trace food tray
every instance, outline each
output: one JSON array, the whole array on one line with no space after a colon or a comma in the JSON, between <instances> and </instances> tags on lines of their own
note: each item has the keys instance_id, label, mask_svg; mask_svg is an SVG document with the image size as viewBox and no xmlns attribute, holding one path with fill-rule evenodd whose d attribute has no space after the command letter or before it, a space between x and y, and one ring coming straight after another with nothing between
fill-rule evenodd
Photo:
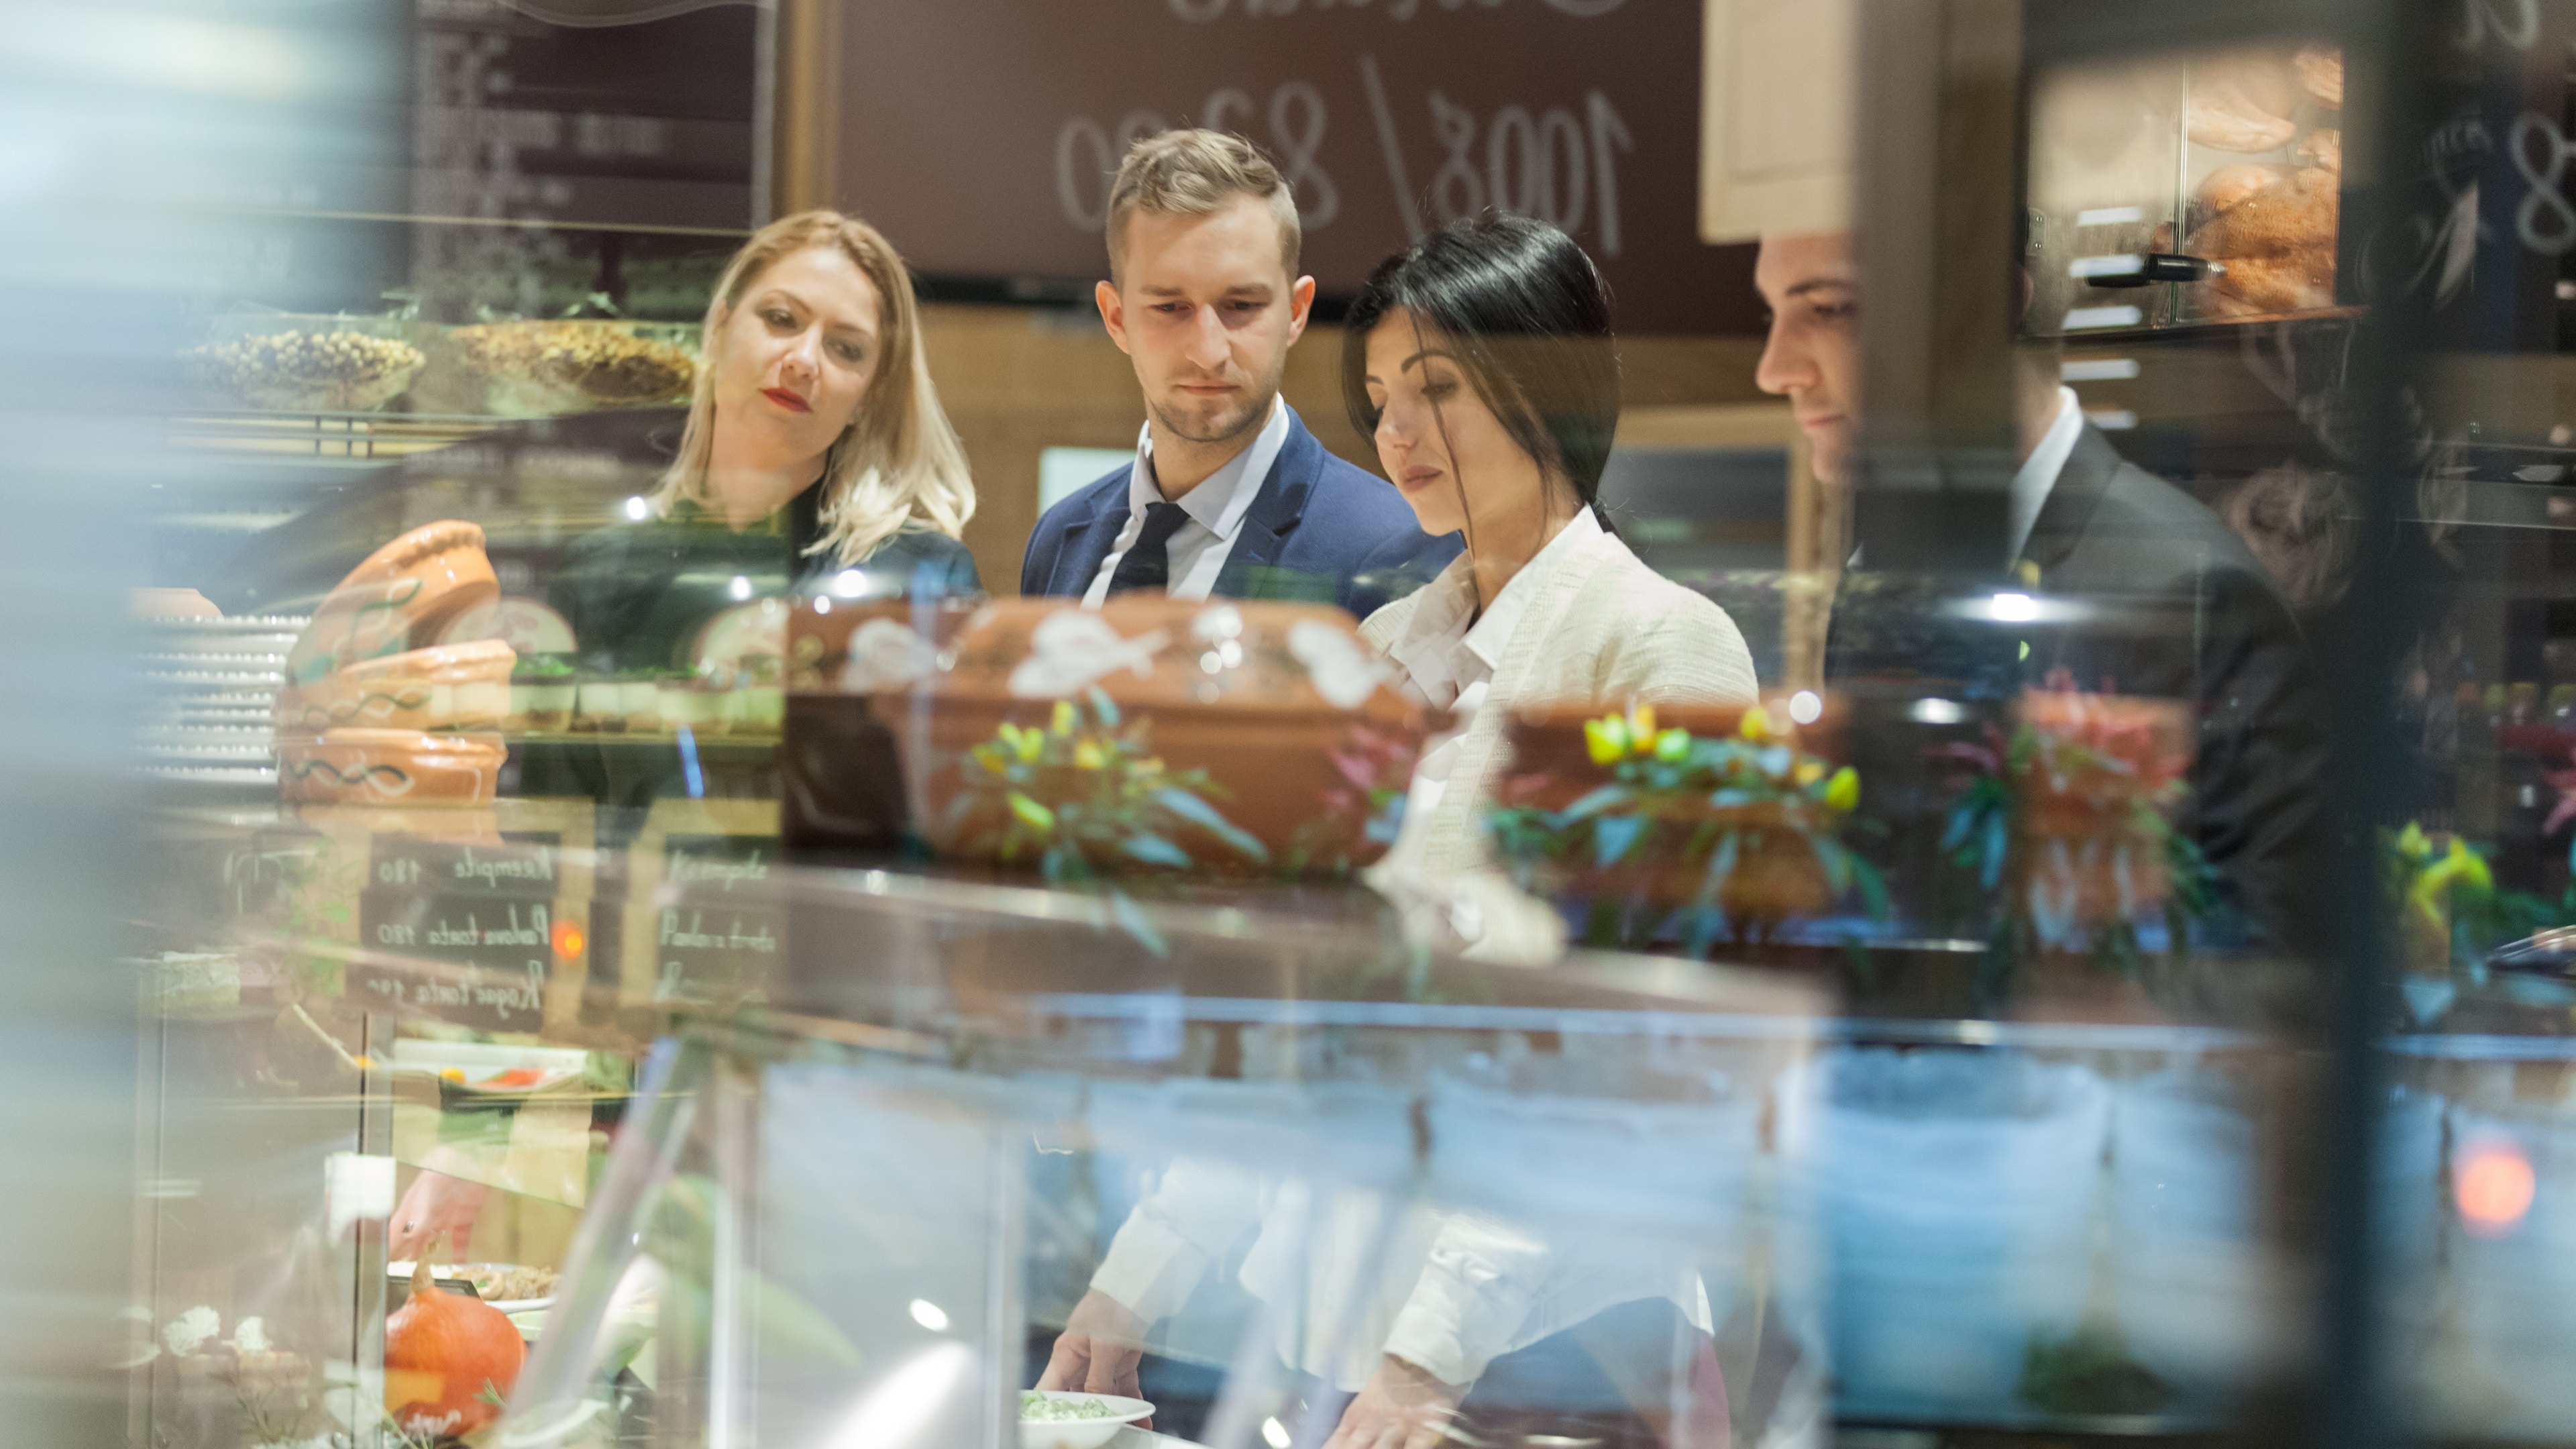
<instances>
[{"instance_id":1,"label":"food tray","mask_svg":"<svg viewBox=\"0 0 2576 1449\"><path fill-rule=\"evenodd\" d=\"M217 318L208 341L186 351L182 358L194 389L212 405L292 412L374 412L403 395L428 362L414 323L394 319L281 313L243 313Z\"/></svg>"},{"instance_id":2,"label":"food tray","mask_svg":"<svg viewBox=\"0 0 2576 1449\"><path fill-rule=\"evenodd\" d=\"M664 405L686 401L696 380L699 329L693 325L607 320L571 319L482 323L450 329L439 342L431 387L436 403L501 417L546 417L600 410Z\"/></svg>"}]
</instances>

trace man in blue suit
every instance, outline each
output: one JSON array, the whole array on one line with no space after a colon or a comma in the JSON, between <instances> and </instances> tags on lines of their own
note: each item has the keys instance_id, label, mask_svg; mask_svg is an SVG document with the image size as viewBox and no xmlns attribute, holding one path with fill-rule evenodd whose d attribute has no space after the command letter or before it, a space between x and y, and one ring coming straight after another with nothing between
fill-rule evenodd
<instances>
[{"instance_id":1,"label":"man in blue suit","mask_svg":"<svg viewBox=\"0 0 2576 1449\"><path fill-rule=\"evenodd\" d=\"M1132 359L1149 411L1134 461L1058 503L1041 518L1026 549L1022 593L1076 597L1091 605L1134 589L1162 590L1181 600L1217 597L1330 600L1360 617L1428 581L1461 548L1459 537L1429 538L1393 485L1329 454L1278 395L1288 351L1307 326L1315 280L1297 273L1302 232L1289 188L1273 165L1241 137L1187 129L1142 140L1130 150L1111 189L1106 228L1112 275L1094 294L1109 334Z\"/></svg>"}]
</instances>

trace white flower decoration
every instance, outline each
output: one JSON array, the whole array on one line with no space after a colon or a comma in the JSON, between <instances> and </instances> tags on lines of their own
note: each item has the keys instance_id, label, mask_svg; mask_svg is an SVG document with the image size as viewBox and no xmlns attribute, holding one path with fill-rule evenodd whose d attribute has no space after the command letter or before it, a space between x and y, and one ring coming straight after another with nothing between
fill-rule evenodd
<instances>
[{"instance_id":1,"label":"white flower decoration","mask_svg":"<svg viewBox=\"0 0 2576 1449\"><path fill-rule=\"evenodd\" d=\"M1197 641L1207 644L1218 644L1240 637L1244 629L1241 611L1231 604L1217 603L1202 610L1192 618L1191 633Z\"/></svg>"},{"instance_id":2,"label":"white flower decoration","mask_svg":"<svg viewBox=\"0 0 2576 1449\"><path fill-rule=\"evenodd\" d=\"M1354 708L1366 701L1386 675L1385 669L1356 638L1323 622L1307 618L1292 625L1288 634L1288 651L1306 667L1311 682L1327 702L1340 709Z\"/></svg>"},{"instance_id":3,"label":"white flower decoration","mask_svg":"<svg viewBox=\"0 0 2576 1449\"><path fill-rule=\"evenodd\" d=\"M1140 678L1151 678L1154 657L1169 643L1169 635L1160 629L1130 640L1120 635L1100 614L1086 609L1067 609L1047 616L1031 633L1031 654L1014 668L1007 684L1012 695L1021 698L1065 698L1124 667Z\"/></svg>"},{"instance_id":4,"label":"white flower decoration","mask_svg":"<svg viewBox=\"0 0 2576 1449\"><path fill-rule=\"evenodd\" d=\"M183 1312L164 1325L161 1338L173 1355L183 1357L196 1353L202 1346L219 1334L221 1322L219 1314L211 1306L199 1305Z\"/></svg>"},{"instance_id":5,"label":"white flower decoration","mask_svg":"<svg viewBox=\"0 0 2576 1449\"><path fill-rule=\"evenodd\" d=\"M273 1346L265 1334L263 1318L251 1315L238 1321L231 1342L236 1351L244 1355L270 1351Z\"/></svg>"},{"instance_id":6,"label":"white flower decoration","mask_svg":"<svg viewBox=\"0 0 2576 1449\"><path fill-rule=\"evenodd\" d=\"M868 692L906 688L932 671L936 653L916 630L891 618L868 619L852 633L848 646L844 686L852 691Z\"/></svg>"}]
</instances>

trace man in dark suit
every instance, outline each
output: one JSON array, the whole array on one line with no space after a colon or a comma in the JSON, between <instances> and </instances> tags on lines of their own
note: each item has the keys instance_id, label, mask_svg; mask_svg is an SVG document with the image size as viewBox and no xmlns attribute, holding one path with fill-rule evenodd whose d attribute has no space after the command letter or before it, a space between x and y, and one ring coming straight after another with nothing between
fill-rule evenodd
<instances>
[{"instance_id":1,"label":"man in dark suit","mask_svg":"<svg viewBox=\"0 0 2576 1449\"><path fill-rule=\"evenodd\" d=\"M2264 936L2297 942L2304 857L2325 822L2315 788L2324 740L2313 662L2296 621L2250 549L2216 514L2185 492L2123 460L2058 380L2059 347L2028 347L2014 399L2022 460L2006 506L2008 538L1997 541L1998 604L2022 612L2020 589L2030 590L2029 625L1965 640L1930 617L1921 592L1847 586L1837 601L1827 673L1850 678L1898 674L1959 676L1998 693L2048 686L2180 700L2193 708L2196 726L2193 833L2218 876L2222 898ZM1756 382L1791 401L1794 416L1813 441L1813 470L1827 487L1850 487L1859 412L1859 287L1847 234L1765 237L1755 278L1774 315Z\"/></svg>"},{"instance_id":2,"label":"man in dark suit","mask_svg":"<svg viewBox=\"0 0 2576 1449\"><path fill-rule=\"evenodd\" d=\"M1108 332L1133 361L1149 412L1134 461L1058 503L1041 518L1027 546L1021 592L1079 598L1089 605L1134 589L1164 590L1173 598L1288 598L1337 602L1358 617L1428 581L1462 546L1458 537L1428 538L1394 486L1329 454L1278 395L1288 351L1305 329L1314 296L1314 278L1296 275L1301 231L1289 188L1273 165L1242 138L1197 130L1162 133L1133 146L1111 188L1106 231L1113 279L1097 285L1095 298Z\"/></svg>"}]
</instances>

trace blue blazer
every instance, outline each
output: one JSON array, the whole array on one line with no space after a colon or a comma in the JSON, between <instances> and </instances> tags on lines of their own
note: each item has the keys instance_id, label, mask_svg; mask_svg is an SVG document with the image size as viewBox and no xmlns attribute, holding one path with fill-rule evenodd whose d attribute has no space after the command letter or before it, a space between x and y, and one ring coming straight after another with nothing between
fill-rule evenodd
<instances>
[{"instance_id":1,"label":"blue blazer","mask_svg":"<svg viewBox=\"0 0 2576 1449\"><path fill-rule=\"evenodd\" d=\"M1458 533L1434 539L1420 532L1414 513L1393 485L1334 456L1309 432L1291 408L1288 437L1250 508L1211 593L1220 597L1334 602L1363 620L1376 608L1429 582L1463 547ZM1022 594L1080 597L1088 589L1129 518L1130 462L1058 503L1039 520L1026 549L1021 584Z\"/></svg>"}]
</instances>

